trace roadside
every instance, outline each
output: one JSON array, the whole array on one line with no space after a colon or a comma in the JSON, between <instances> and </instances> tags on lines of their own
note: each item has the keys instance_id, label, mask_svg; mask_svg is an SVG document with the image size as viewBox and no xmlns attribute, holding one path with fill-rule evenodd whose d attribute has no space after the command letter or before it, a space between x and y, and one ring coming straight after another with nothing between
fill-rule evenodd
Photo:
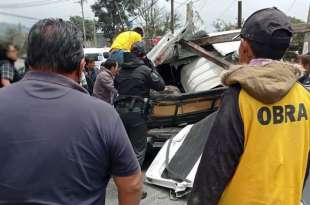
<instances>
[{"instance_id":1,"label":"roadside","mask_svg":"<svg viewBox=\"0 0 310 205\"><path fill-rule=\"evenodd\" d=\"M144 191L148 192L147 193L147 197L143 200L142 200L140 204L143 205L186 205L186 200L184 199L175 201L171 200L170 199L169 193L170 193L169 189L165 189L158 187L146 184L144 186ZM111 180L107 188L106 200L106 204L111 205L118 205L117 192L115 185Z\"/></svg>"},{"instance_id":2,"label":"roadside","mask_svg":"<svg viewBox=\"0 0 310 205\"><path fill-rule=\"evenodd\" d=\"M140 205L186 205L187 201L186 199L172 200L170 198L170 191L171 190L160 187L151 185L145 183L144 185L144 189L147 193L147 197L143 200L142 199ZM111 205L118 205L117 192L116 187L113 181L114 180L111 180L107 188L106 199L106 204ZM144 174L145 173L157 154L159 150L156 150L152 149L147 155L144 165L143 170Z\"/></svg>"}]
</instances>

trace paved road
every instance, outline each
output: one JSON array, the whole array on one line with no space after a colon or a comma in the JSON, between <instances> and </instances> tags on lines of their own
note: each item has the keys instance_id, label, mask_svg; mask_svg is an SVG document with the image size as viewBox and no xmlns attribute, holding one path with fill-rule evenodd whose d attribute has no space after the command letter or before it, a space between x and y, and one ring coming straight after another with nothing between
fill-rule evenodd
<instances>
[{"instance_id":1,"label":"paved road","mask_svg":"<svg viewBox=\"0 0 310 205\"><path fill-rule=\"evenodd\" d=\"M169 190L154 186L149 185L145 185L144 189L148 194L146 199L142 200L140 204L143 205L186 205L186 201L185 199L176 201L170 200L169 194ZM106 204L109 205L118 205L117 196L117 191L113 182L111 181L107 189Z\"/></svg>"},{"instance_id":2,"label":"paved road","mask_svg":"<svg viewBox=\"0 0 310 205\"><path fill-rule=\"evenodd\" d=\"M144 187L144 192L145 190L148 194L146 199L142 200L140 204L143 205L186 205L186 199L178 200L176 201L170 200L170 193L169 189L167 189L147 184L145 184ZM107 189L106 202L107 205L118 205L117 196L117 191L115 185L112 180L111 180ZM148 153L144 164L143 171L145 172L155 157L158 151L152 149L152 153Z\"/></svg>"},{"instance_id":3,"label":"paved road","mask_svg":"<svg viewBox=\"0 0 310 205\"><path fill-rule=\"evenodd\" d=\"M170 200L170 198L169 193L170 193L169 189L167 189L159 187L146 184L145 185L144 189L148 194L147 198L141 201L141 205L186 205L186 199L184 199L176 201ZM117 191L113 182L111 181L107 189L106 204L111 205L118 205L117 196ZM304 192L304 205L310 205L310 178L308 178L306 186ZM157 151L152 150L152 153L147 156L145 165L143 169L144 171L145 172L150 164L153 160L157 153Z\"/></svg>"}]
</instances>

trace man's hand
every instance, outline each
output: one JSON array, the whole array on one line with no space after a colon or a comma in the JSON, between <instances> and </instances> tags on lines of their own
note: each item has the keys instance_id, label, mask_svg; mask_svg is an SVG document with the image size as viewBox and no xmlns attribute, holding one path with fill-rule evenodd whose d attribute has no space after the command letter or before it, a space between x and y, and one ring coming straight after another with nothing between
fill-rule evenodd
<instances>
[{"instance_id":1,"label":"man's hand","mask_svg":"<svg viewBox=\"0 0 310 205\"><path fill-rule=\"evenodd\" d=\"M11 85L10 81L6 79L1 79L1 83L3 87L5 87Z\"/></svg>"},{"instance_id":2,"label":"man's hand","mask_svg":"<svg viewBox=\"0 0 310 205\"><path fill-rule=\"evenodd\" d=\"M134 174L134 175L126 177L120 177L114 176L113 178L118 190L118 193L119 205L138 205L140 202L142 194L143 182L143 178L140 170Z\"/></svg>"}]
</instances>

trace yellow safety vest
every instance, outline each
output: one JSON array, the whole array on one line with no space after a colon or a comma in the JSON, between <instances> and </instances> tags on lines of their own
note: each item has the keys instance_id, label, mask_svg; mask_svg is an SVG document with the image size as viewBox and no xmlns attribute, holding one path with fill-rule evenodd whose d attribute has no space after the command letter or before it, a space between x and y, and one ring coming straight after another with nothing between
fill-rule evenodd
<instances>
[{"instance_id":1,"label":"yellow safety vest","mask_svg":"<svg viewBox=\"0 0 310 205\"><path fill-rule=\"evenodd\" d=\"M114 41L111 47L112 51L113 49L115 50L117 49L127 51L125 52L130 52L132 46L136 43L142 40L142 36L138 33L133 31L126 31L128 32L123 32L118 35Z\"/></svg>"},{"instance_id":2,"label":"yellow safety vest","mask_svg":"<svg viewBox=\"0 0 310 205\"><path fill-rule=\"evenodd\" d=\"M232 179L222 195L219 205L299 205L301 200L306 169L308 160L310 133L310 123L309 119L310 115L310 93L306 91L302 85L296 83L286 96L280 101L274 104L266 105L253 98L242 89L239 95L239 106L244 126L244 151L242 155L238 166Z\"/></svg>"}]
</instances>

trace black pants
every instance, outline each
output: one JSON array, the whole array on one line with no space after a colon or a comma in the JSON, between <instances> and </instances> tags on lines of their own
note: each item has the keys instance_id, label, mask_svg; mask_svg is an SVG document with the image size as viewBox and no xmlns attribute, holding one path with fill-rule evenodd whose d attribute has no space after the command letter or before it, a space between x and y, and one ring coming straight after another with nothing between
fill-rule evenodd
<instances>
[{"instance_id":1,"label":"black pants","mask_svg":"<svg viewBox=\"0 0 310 205\"><path fill-rule=\"evenodd\" d=\"M143 164L147 147L147 139L146 135L147 129L147 125L145 120L142 114L134 112L119 112L120 116L122 120L128 135L132 145L135 153L141 167Z\"/></svg>"}]
</instances>

